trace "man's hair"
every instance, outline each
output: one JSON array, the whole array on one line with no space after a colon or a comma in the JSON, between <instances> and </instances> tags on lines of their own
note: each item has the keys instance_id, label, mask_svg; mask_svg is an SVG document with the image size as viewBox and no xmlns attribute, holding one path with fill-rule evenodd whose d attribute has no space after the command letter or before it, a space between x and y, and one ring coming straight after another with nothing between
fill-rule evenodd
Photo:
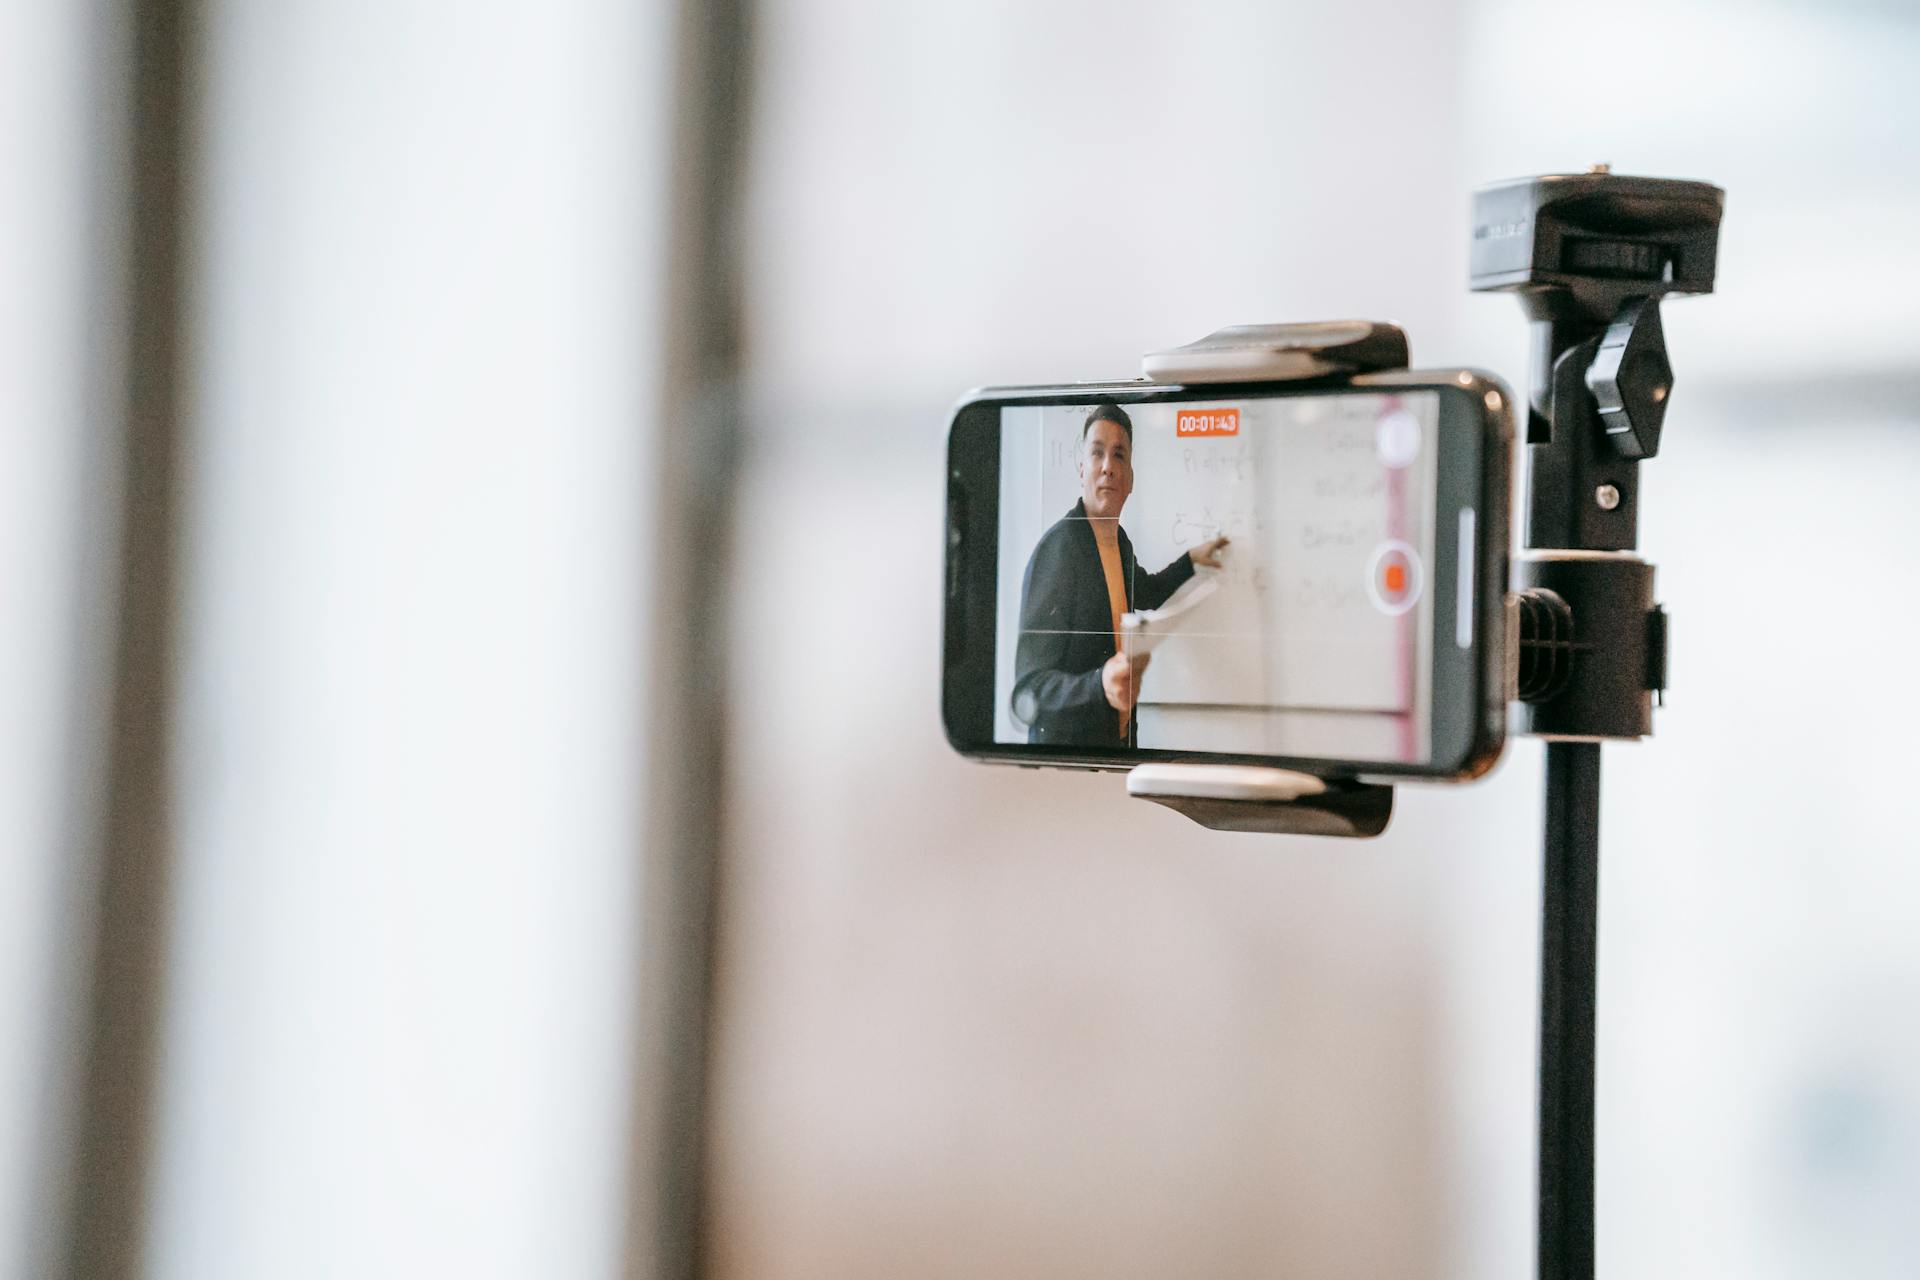
<instances>
[{"instance_id":1,"label":"man's hair","mask_svg":"<svg viewBox=\"0 0 1920 1280\"><path fill-rule=\"evenodd\" d=\"M1083 441L1095 422L1104 421L1113 423L1122 429L1131 444L1133 437L1133 425L1130 418L1125 411L1116 404L1106 403L1097 406L1089 413L1083 424L1082 437Z\"/></svg>"}]
</instances>

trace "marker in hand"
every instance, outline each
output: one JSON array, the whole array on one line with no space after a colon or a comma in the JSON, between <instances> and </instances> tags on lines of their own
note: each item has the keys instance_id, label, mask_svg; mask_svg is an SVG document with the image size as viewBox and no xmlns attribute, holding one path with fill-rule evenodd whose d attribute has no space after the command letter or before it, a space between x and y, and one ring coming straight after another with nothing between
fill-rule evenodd
<instances>
[{"instance_id":1,"label":"marker in hand","mask_svg":"<svg viewBox=\"0 0 1920 1280\"><path fill-rule=\"evenodd\" d=\"M1227 546L1229 539L1223 536L1209 540L1190 549L1188 553L1195 567L1220 568L1222 563L1222 550Z\"/></svg>"}]
</instances>

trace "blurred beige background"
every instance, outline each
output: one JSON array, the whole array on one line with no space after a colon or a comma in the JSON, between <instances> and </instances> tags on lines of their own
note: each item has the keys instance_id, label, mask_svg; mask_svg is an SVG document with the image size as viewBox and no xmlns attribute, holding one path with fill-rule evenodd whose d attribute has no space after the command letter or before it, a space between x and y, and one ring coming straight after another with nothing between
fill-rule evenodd
<instances>
[{"instance_id":1,"label":"blurred beige background","mask_svg":"<svg viewBox=\"0 0 1920 1280\"><path fill-rule=\"evenodd\" d=\"M1904 793L1920 720L1913 548L1920 539L1919 17L1898 3L1698 0L1560 9L1497 0L1309 5L768 0L756 9L744 270L747 426L731 560L705 566L733 624L706 1250L714 1275L790 1280L926 1277L1521 1277L1531 1275L1540 746L1522 740L1479 786L1402 788L1388 835L1358 844L1214 834L1124 796L1118 778L983 768L948 751L936 716L943 431L952 400L974 384L1131 376L1140 354L1236 323L1366 315L1406 325L1417 363L1483 366L1522 389L1527 333L1517 304L1465 292L1468 194L1485 180L1586 167L1715 181L1729 191L1718 293L1665 308L1678 395L1645 485L1642 542L1674 620L1673 687L1653 741L1606 752L1601 915L1598 1245L1603 1276L1905 1280L1920 1272L1920 819ZM674 2L208 2L196 139L173 845L144 1273L169 1278L630 1275L643 951L649 751L698 732L649 711L660 441L697 423L659 420L674 139ZM0 1274L44 1275L71 1095L103 640L99 582L116 460L95 435L102 280L117 266L97 206L114 147L99 118L123 50L104 10L21 0L0 31L0 745Z\"/></svg>"},{"instance_id":2,"label":"blurred beige background","mask_svg":"<svg viewBox=\"0 0 1920 1280\"><path fill-rule=\"evenodd\" d=\"M754 178L752 356L757 423L742 511L734 838L723 952L717 1255L726 1276L1527 1276L1531 1271L1540 745L1519 740L1494 778L1470 789L1403 787L1389 834L1369 845L1215 834L1125 797L1119 779L985 768L951 755L936 717L942 432L951 399L975 384L1132 375L1140 354L1231 323L1365 314L1406 324L1418 364L1471 363L1524 383L1526 327L1514 301L1465 292L1468 193L1482 181L1611 161L1618 171L1708 179L1729 190L1718 294L1665 308L1679 383L1665 454L1647 470L1643 542L1675 620L1674 687L1653 742L1606 752L1597 1183L1602 1274L1900 1277L1920 1265L1920 1234L1900 1206L1920 1193L1920 954L1908 925L1920 910L1919 834L1893 780L1915 756L1920 697L1910 666L1920 444L1915 164L1920 24L1899 7L1692 3L1551 11L1515 4L1280 6L769 4Z\"/></svg>"}]
</instances>

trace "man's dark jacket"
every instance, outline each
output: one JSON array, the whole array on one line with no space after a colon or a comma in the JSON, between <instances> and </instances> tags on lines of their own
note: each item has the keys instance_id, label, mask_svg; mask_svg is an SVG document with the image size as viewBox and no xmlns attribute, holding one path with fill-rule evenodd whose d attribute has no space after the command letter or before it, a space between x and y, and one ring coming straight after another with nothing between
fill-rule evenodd
<instances>
[{"instance_id":1,"label":"man's dark jacket","mask_svg":"<svg viewBox=\"0 0 1920 1280\"><path fill-rule=\"evenodd\" d=\"M1045 533L1029 560L1023 584L1012 708L1016 717L1028 725L1030 743L1125 746L1120 714L1107 702L1102 683L1102 665L1116 653L1108 588L1092 529L1082 501ZM1157 608L1194 573L1191 557L1184 554L1156 575L1140 573L1128 535L1120 529L1118 543L1129 612Z\"/></svg>"}]
</instances>

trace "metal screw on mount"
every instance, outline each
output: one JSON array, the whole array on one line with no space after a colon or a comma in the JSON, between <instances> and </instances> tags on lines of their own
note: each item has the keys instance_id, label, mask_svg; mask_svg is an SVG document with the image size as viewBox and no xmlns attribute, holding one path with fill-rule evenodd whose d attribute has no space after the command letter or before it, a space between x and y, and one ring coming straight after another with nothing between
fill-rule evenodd
<instances>
[{"instance_id":1,"label":"metal screw on mount","mask_svg":"<svg viewBox=\"0 0 1920 1280\"><path fill-rule=\"evenodd\" d=\"M1593 1109L1600 741L1649 735L1654 695L1665 686L1666 615L1653 601L1653 567L1636 556L1638 463L1656 455L1673 379L1659 316L1660 297L1712 291L1724 192L1706 183L1621 176L1598 164L1586 174L1533 177L1485 187L1474 196L1471 288L1518 293L1533 325L1526 552L1514 566L1521 625L1521 730L1548 737L1545 791L1537 1266L1541 1280L1591 1280L1594 1274Z\"/></svg>"}]
</instances>

